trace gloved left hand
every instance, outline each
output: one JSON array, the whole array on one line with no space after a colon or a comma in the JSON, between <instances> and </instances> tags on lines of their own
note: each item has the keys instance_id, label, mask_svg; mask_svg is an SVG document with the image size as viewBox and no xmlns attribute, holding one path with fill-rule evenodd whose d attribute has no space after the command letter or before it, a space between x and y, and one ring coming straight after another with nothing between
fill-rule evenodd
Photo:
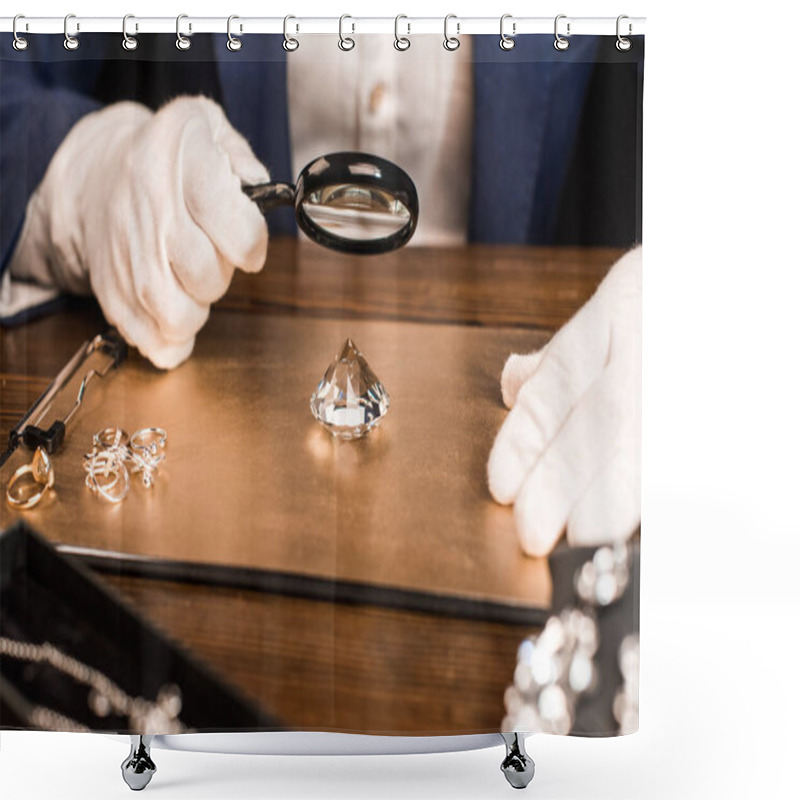
<instances>
[{"instance_id":1,"label":"gloved left hand","mask_svg":"<svg viewBox=\"0 0 800 800\"><path fill-rule=\"evenodd\" d=\"M597 546L629 537L640 520L640 415L641 247L625 255L612 269L590 299L540 352L509 357L501 381L504 401L511 410L497 436L488 463L488 484L494 499L503 504L514 503L517 530L523 549L528 555L547 556L564 530L571 545Z\"/></svg>"},{"instance_id":2,"label":"gloved left hand","mask_svg":"<svg viewBox=\"0 0 800 800\"><path fill-rule=\"evenodd\" d=\"M84 117L71 130L53 156L43 180L29 202L23 231L10 265L12 276L76 293L94 292L108 321L157 366L170 369L185 360L192 351L196 334L207 320L211 304L226 291L236 267L253 272L263 268L267 247L267 227L258 207L241 192L241 184L268 182L268 170L256 159L245 139L233 129L220 106L204 97L179 97L154 113L140 104L121 101Z\"/></svg>"}]
</instances>

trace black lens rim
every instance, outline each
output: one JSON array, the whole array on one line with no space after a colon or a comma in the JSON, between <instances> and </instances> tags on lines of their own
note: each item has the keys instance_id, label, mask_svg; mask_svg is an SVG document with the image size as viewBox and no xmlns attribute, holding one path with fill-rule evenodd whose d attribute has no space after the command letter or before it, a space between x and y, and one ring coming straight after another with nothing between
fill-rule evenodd
<instances>
[{"instance_id":1,"label":"black lens rim","mask_svg":"<svg viewBox=\"0 0 800 800\"><path fill-rule=\"evenodd\" d=\"M419 214L419 203L416 188L410 176L398 166L387 160L371 154L352 151L343 151L324 155L314 160L302 170L296 185L295 212L298 225L309 238L321 245L342 252L370 255L386 253L404 246L411 238L416 230ZM321 228L310 219L303 206L304 199L309 195L325 187L345 183L353 183L381 189L399 200L409 210L409 220L402 228L389 236L370 240L357 240L340 237ZM354 164L372 167L372 171L353 174L351 169ZM321 161L328 162L320 171Z\"/></svg>"}]
</instances>

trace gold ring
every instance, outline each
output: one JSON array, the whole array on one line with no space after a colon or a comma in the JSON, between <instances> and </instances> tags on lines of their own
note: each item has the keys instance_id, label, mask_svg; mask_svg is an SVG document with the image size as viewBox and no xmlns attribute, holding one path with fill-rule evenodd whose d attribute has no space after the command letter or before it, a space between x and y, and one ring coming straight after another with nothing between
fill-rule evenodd
<instances>
[{"instance_id":1,"label":"gold ring","mask_svg":"<svg viewBox=\"0 0 800 800\"><path fill-rule=\"evenodd\" d=\"M7 484L6 495L7 502L14 508L21 510L30 509L37 505L44 495L54 484L54 470L50 459L45 450L39 447L35 452L31 463L22 466L16 470ZM16 492L14 490L27 474L33 477L33 485L41 487L34 493L29 495L26 491Z\"/></svg>"}]
</instances>

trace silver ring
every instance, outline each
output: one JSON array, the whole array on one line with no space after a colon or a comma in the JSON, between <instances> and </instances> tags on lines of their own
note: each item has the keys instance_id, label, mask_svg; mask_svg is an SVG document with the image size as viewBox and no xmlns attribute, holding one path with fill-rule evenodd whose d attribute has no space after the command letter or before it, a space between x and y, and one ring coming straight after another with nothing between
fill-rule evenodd
<instances>
[{"instance_id":1,"label":"silver ring","mask_svg":"<svg viewBox=\"0 0 800 800\"><path fill-rule=\"evenodd\" d=\"M560 20L568 18L565 14L560 14L555 17L554 30L555 39L554 44L555 50L564 51L568 49L570 44L568 39L561 36L558 29ZM567 21L567 36L570 36L570 29L571 25Z\"/></svg>"},{"instance_id":2,"label":"silver ring","mask_svg":"<svg viewBox=\"0 0 800 800\"><path fill-rule=\"evenodd\" d=\"M86 484L93 492L98 493L111 503L118 503L125 499L130 489L130 477L127 469L114 452L103 450L93 455L91 459L84 464L87 472ZM106 478L113 476L113 480L102 482L98 480L98 476ZM120 487L117 492L111 491Z\"/></svg>"},{"instance_id":3,"label":"silver ring","mask_svg":"<svg viewBox=\"0 0 800 800\"><path fill-rule=\"evenodd\" d=\"M514 38L511 38L516 35L516 23L512 21L512 33L511 37L507 36L504 31L504 24L506 19L512 18L512 14L505 14L501 16L500 23L500 36L499 47L505 51L509 51L514 49L516 43Z\"/></svg>"},{"instance_id":4,"label":"silver ring","mask_svg":"<svg viewBox=\"0 0 800 800\"><path fill-rule=\"evenodd\" d=\"M123 34L122 47L128 51L134 51L138 46L138 38L129 36L127 32L127 21L130 19L135 19L134 15L128 14L123 17L122 28L122 36ZM135 25L135 30L138 31L138 22Z\"/></svg>"},{"instance_id":5,"label":"silver ring","mask_svg":"<svg viewBox=\"0 0 800 800\"><path fill-rule=\"evenodd\" d=\"M401 37L398 30L399 26L399 21L402 19L407 19L407 15L401 14L395 18L394 32L395 38L394 45L395 49L402 52L408 50L411 45L410 39L407 36ZM407 31L410 35L410 23L407 23Z\"/></svg>"},{"instance_id":6,"label":"silver ring","mask_svg":"<svg viewBox=\"0 0 800 800\"><path fill-rule=\"evenodd\" d=\"M180 28L181 19L189 18L187 14L179 14L176 19L176 47L180 50L184 51L189 49L191 46L191 40L182 34ZM191 34L191 21L189 24L189 31Z\"/></svg>"},{"instance_id":7,"label":"silver ring","mask_svg":"<svg viewBox=\"0 0 800 800\"><path fill-rule=\"evenodd\" d=\"M231 32L231 22L236 19L240 18L236 15L232 15L228 17L227 28L227 32L228 40L226 44L227 49L232 52L236 52L240 50L243 44L241 39L233 36ZM242 27L240 24L240 32L242 31Z\"/></svg>"},{"instance_id":8,"label":"silver ring","mask_svg":"<svg viewBox=\"0 0 800 800\"><path fill-rule=\"evenodd\" d=\"M355 45L355 41L350 37L343 37L343 23L345 19L353 19L349 14L345 14L340 17L339 24L339 39L338 46L343 51L349 51L353 49ZM352 28L351 33L355 33L355 24L351 22Z\"/></svg>"},{"instance_id":9,"label":"silver ring","mask_svg":"<svg viewBox=\"0 0 800 800\"><path fill-rule=\"evenodd\" d=\"M101 484L93 473L91 476L91 481L94 485L97 491L109 502L116 503L122 502L128 495L130 488L130 477L128 472L123 465L118 465L114 471L115 477L113 481L109 484ZM111 490L115 488L120 483L120 477L122 489L116 494L113 494Z\"/></svg>"},{"instance_id":10,"label":"silver ring","mask_svg":"<svg viewBox=\"0 0 800 800\"><path fill-rule=\"evenodd\" d=\"M20 51L26 50L29 44L27 39L18 35L17 28L17 22L21 19L25 19L24 15L18 14L13 19L12 27L13 37L12 45L15 50ZM28 24L26 23L25 28L28 29Z\"/></svg>"},{"instance_id":11,"label":"silver ring","mask_svg":"<svg viewBox=\"0 0 800 800\"><path fill-rule=\"evenodd\" d=\"M167 434L164 429L156 427L149 427L136 431L130 438L130 449L150 466L154 466L164 459L167 442Z\"/></svg>"},{"instance_id":12,"label":"silver ring","mask_svg":"<svg viewBox=\"0 0 800 800\"><path fill-rule=\"evenodd\" d=\"M67 14L64 19L64 40L63 45L66 50L73 51L79 48L79 40L75 37L71 36L68 31L68 24L70 19L76 18L76 14ZM79 23L76 23L76 32L80 30Z\"/></svg>"},{"instance_id":13,"label":"silver ring","mask_svg":"<svg viewBox=\"0 0 800 800\"><path fill-rule=\"evenodd\" d=\"M129 436L123 429L113 426L109 426L93 434L93 445L100 450L114 450L128 446L129 442Z\"/></svg>"},{"instance_id":14,"label":"silver ring","mask_svg":"<svg viewBox=\"0 0 800 800\"><path fill-rule=\"evenodd\" d=\"M299 47L299 41L297 38L289 36L288 31L288 24L289 20L293 20L297 18L291 15L287 15L284 19L283 32L284 37L283 46L284 50L288 52L295 52ZM296 24L296 32L299 32L299 24Z\"/></svg>"},{"instance_id":15,"label":"silver ring","mask_svg":"<svg viewBox=\"0 0 800 800\"><path fill-rule=\"evenodd\" d=\"M444 38L443 45L445 49L452 52L458 49L460 45L460 41L457 37L460 32L460 22L456 21L456 36L448 36L448 25L450 19L457 19L456 14L448 14L444 20Z\"/></svg>"},{"instance_id":16,"label":"silver ring","mask_svg":"<svg viewBox=\"0 0 800 800\"><path fill-rule=\"evenodd\" d=\"M630 50L632 44L630 39L622 36L620 30L620 24L623 19L629 19L628 15L621 15L617 18L616 29L617 40L615 44L616 48L620 51L623 52ZM628 25L628 33L631 34L632 28L631 22Z\"/></svg>"}]
</instances>

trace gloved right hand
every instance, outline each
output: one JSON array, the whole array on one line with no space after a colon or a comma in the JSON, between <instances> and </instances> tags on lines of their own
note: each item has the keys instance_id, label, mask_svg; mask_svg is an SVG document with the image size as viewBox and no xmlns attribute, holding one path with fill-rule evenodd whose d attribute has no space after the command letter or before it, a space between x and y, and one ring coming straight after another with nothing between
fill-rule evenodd
<instances>
[{"instance_id":1,"label":"gloved right hand","mask_svg":"<svg viewBox=\"0 0 800 800\"><path fill-rule=\"evenodd\" d=\"M257 206L242 193L240 184L268 182L268 170L256 159L245 139L232 128L220 106L204 97L179 97L155 113L137 103L117 103L83 118L71 130L55 154L39 187L28 203L24 227L10 266L13 276L76 293L95 294L108 321L159 368L173 368L191 354L197 332L207 320L211 303L223 296L237 267L254 273L265 263L268 237L266 224Z\"/></svg>"}]
</instances>

